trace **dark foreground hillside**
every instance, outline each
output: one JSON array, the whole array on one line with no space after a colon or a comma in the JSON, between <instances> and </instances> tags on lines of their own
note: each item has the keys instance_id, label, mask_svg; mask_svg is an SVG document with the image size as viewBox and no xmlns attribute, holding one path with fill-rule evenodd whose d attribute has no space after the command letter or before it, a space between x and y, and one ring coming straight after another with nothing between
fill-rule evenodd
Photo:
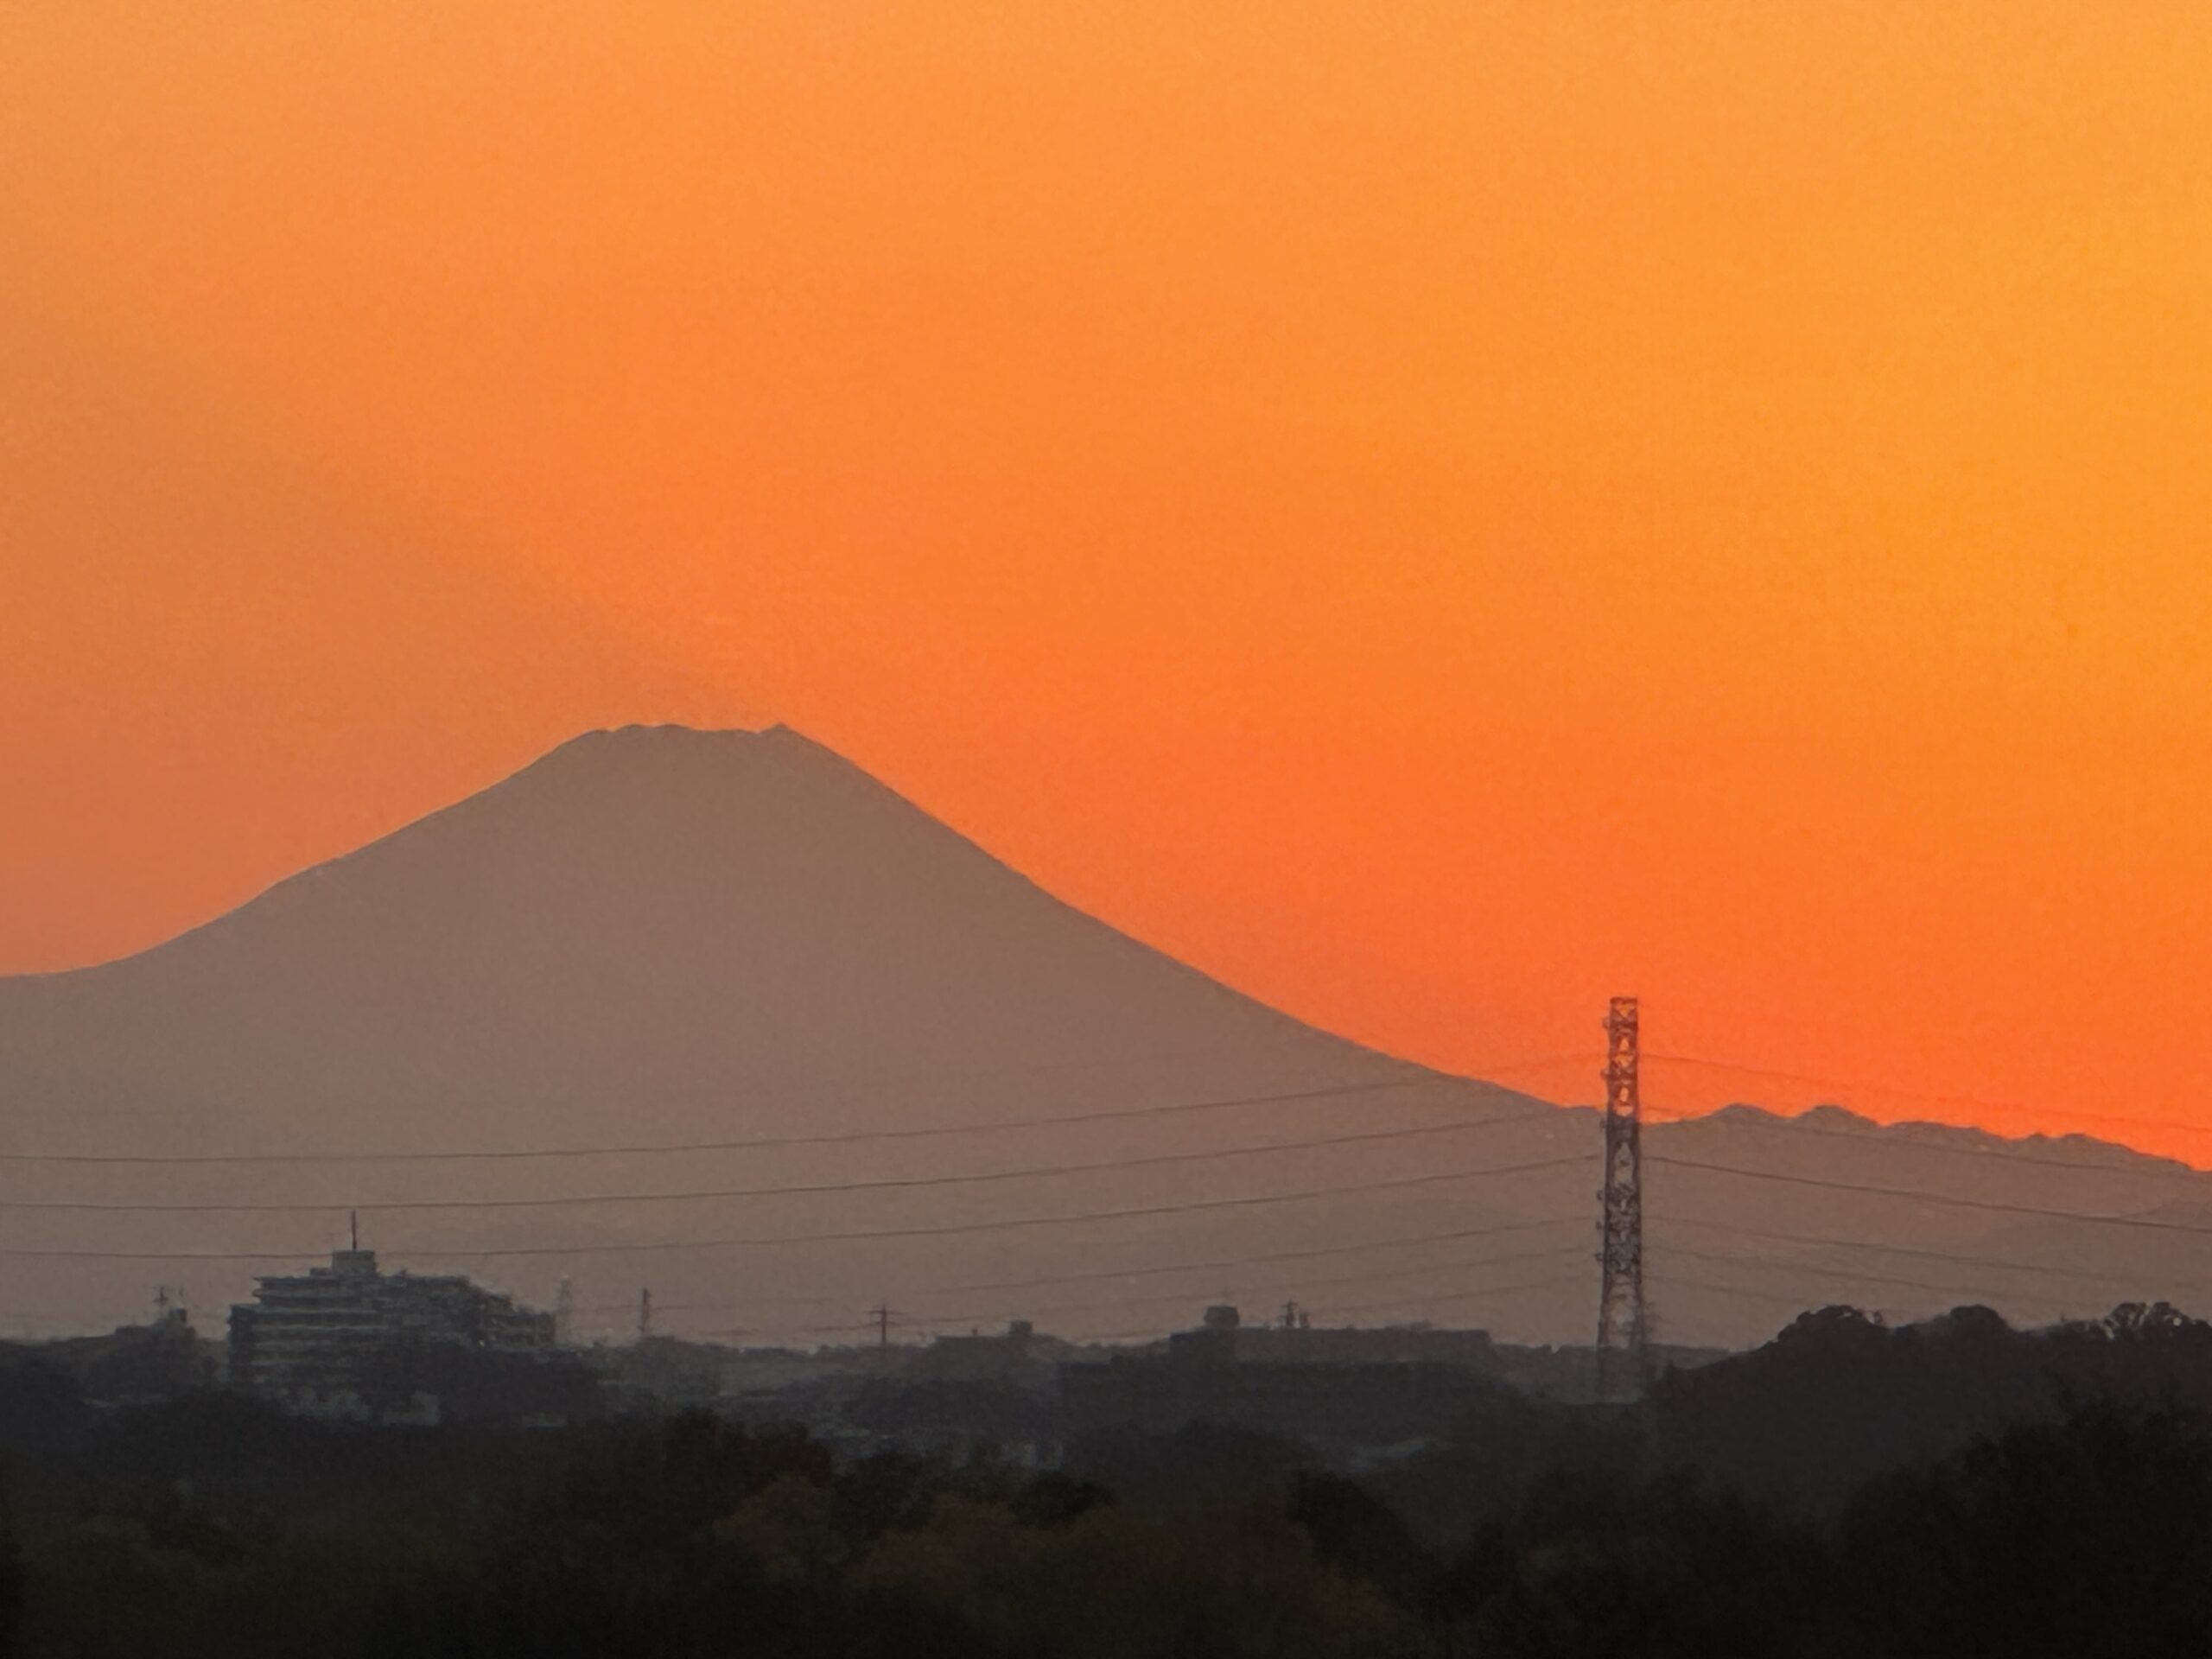
<instances>
[{"instance_id":1,"label":"dark foreground hillside","mask_svg":"<svg viewBox=\"0 0 2212 1659\"><path fill-rule=\"evenodd\" d=\"M1082 1473L958 1469L891 1456L844 1463L797 1431L749 1430L703 1415L628 1419L562 1430L375 1429L307 1422L216 1391L115 1410L87 1407L63 1375L19 1354L0 1367L0 1438L11 1467L0 1611L5 1651L60 1656L789 1656L820 1659L1058 1659L1697 1656L2183 1656L2212 1652L2212 1329L2136 1308L2090 1325L2021 1334L1971 1310L1896 1332L1838 1309L1808 1317L1761 1353L1664 1379L1645 1407L1597 1410L1535 1402L1353 1478L1301 1468L1300 1449L1229 1425L1188 1429Z\"/></svg>"}]
</instances>

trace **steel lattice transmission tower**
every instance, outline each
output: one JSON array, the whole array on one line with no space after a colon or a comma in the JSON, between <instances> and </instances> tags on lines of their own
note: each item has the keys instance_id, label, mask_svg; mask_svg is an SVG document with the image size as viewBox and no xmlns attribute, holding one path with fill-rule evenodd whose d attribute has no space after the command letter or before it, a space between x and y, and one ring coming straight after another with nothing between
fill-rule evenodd
<instances>
[{"instance_id":1,"label":"steel lattice transmission tower","mask_svg":"<svg viewBox=\"0 0 2212 1659\"><path fill-rule=\"evenodd\" d=\"M1646 1306L1643 1284L1640 1151L1639 1007L1636 997L1612 997L1606 1020L1607 1060L1604 1076L1607 1094L1604 1118L1604 1181L1601 1192L1601 1281L1596 1346L1599 1390L1602 1397L1614 1398L1640 1391L1646 1377Z\"/></svg>"}]
</instances>

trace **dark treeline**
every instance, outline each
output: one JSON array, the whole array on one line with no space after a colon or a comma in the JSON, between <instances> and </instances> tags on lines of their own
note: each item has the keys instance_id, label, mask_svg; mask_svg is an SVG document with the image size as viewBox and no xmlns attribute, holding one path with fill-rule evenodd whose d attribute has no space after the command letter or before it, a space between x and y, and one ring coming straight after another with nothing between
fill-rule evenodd
<instances>
[{"instance_id":1,"label":"dark treeline","mask_svg":"<svg viewBox=\"0 0 2212 1659\"><path fill-rule=\"evenodd\" d=\"M1762 1351L1663 1379L1641 1407L1598 1410L1515 1399L1440 1442L1356 1474L1318 1471L1302 1450L1224 1425L1141 1443L1074 1447L1062 1472L954 1468L888 1454L842 1465L798 1431L747 1430L702 1414L548 1429L349 1427L296 1419L217 1391L116 1410L89 1408L65 1377L19 1350L0 1366L0 1433L10 1482L0 1556L0 1645L35 1655L97 1656L807 1656L809 1659L1015 1659L1599 1656L2202 1656L2212 1644L2212 1328L2136 1307L2095 1323L2025 1334L1976 1309L1896 1332L1843 1309L1808 1316Z\"/></svg>"}]
</instances>

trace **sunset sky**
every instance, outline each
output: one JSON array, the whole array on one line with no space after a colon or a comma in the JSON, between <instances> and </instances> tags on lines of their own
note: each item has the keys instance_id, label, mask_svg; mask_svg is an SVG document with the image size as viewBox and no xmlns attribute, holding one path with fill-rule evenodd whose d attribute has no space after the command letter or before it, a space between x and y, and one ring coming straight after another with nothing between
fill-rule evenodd
<instances>
[{"instance_id":1,"label":"sunset sky","mask_svg":"<svg viewBox=\"0 0 2212 1659\"><path fill-rule=\"evenodd\" d=\"M2202 1033L2212 931L2212 10L2199 0L1600 3L1561 0L1046 4L1020 0L576 0L302 4L23 0L0 5L0 972L65 969L137 950L488 782L583 728L639 721L801 727L1077 904L1303 1017L1417 1058L1579 1100L1595 1093L1592 1065L1502 1072L1500 1062L1592 1049L1608 993L1641 993L1650 1045L1851 1085L1654 1065L1656 1106L1840 1099L1871 1113L2101 1132L2212 1163Z\"/></svg>"}]
</instances>

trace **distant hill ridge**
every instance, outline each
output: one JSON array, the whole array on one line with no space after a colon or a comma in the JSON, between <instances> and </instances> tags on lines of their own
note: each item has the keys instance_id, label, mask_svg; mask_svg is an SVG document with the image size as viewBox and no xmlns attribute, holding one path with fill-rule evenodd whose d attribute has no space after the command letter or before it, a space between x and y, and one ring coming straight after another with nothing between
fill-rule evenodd
<instances>
[{"instance_id":1,"label":"distant hill ridge","mask_svg":"<svg viewBox=\"0 0 2212 1659\"><path fill-rule=\"evenodd\" d=\"M2037 1132L2012 1137L1975 1127L1923 1120L1904 1120L1885 1124L1835 1103L1820 1103L1796 1114L1777 1113L1756 1105L1736 1102L1700 1116L1721 1124L1789 1125L1807 1131L1833 1134L1861 1134L1980 1149L2044 1150L2055 1158L2107 1157L2117 1162L2159 1166L2177 1173L2193 1173L2193 1166L2180 1160L2144 1152L2114 1141L2077 1132L2055 1135Z\"/></svg>"}]
</instances>

